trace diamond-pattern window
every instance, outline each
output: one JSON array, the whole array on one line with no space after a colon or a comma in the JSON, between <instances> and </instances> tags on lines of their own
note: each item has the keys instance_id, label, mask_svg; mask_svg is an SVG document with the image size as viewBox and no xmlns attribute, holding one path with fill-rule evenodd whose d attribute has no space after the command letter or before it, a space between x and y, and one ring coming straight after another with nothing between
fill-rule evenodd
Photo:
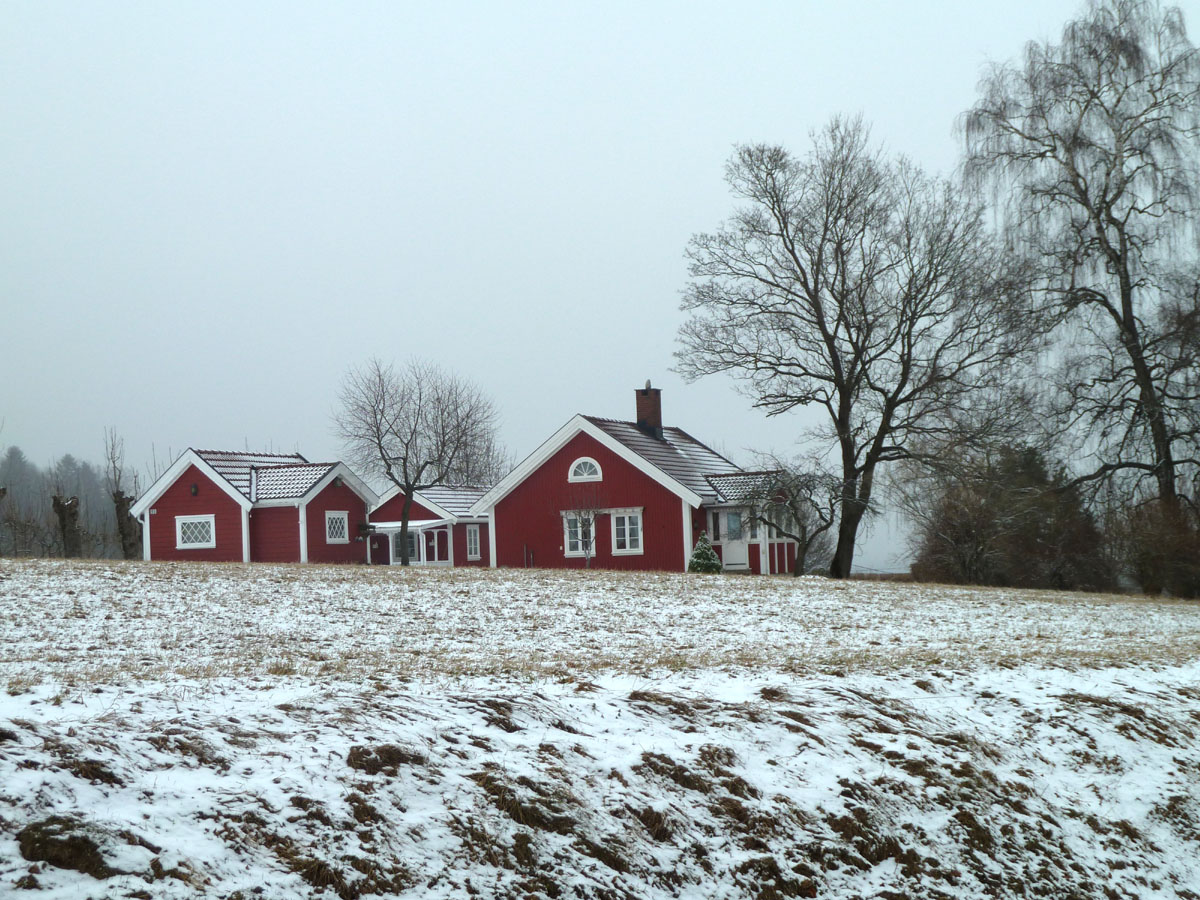
<instances>
[{"instance_id":1,"label":"diamond-pattern window","mask_svg":"<svg viewBox=\"0 0 1200 900\"><path fill-rule=\"evenodd\" d=\"M177 548L182 549L210 548L215 547L215 537L214 518L210 516L192 516L190 517L177 517L176 521L177 539Z\"/></svg>"},{"instance_id":2,"label":"diamond-pattern window","mask_svg":"<svg viewBox=\"0 0 1200 900\"><path fill-rule=\"evenodd\" d=\"M342 512L326 512L327 543L348 543L349 539L348 532L348 513Z\"/></svg>"}]
</instances>

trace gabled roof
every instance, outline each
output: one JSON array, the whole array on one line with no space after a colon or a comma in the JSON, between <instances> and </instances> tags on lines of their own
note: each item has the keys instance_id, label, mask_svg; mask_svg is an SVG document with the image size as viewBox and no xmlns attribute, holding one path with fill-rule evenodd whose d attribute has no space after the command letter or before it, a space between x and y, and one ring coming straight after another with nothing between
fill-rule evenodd
<instances>
[{"instance_id":1,"label":"gabled roof","mask_svg":"<svg viewBox=\"0 0 1200 900\"><path fill-rule=\"evenodd\" d=\"M489 488L473 486L458 486L440 485L424 489L417 493L417 501L422 502L430 502L456 518L471 517L470 510L473 504L483 497Z\"/></svg>"},{"instance_id":2,"label":"gabled roof","mask_svg":"<svg viewBox=\"0 0 1200 900\"><path fill-rule=\"evenodd\" d=\"M745 503L752 500L761 499L769 488L772 480L779 473L773 472L741 472L734 474L706 475L706 480L716 493L720 502L729 503Z\"/></svg>"},{"instance_id":3,"label":"gabled roof","mask_svg":"<svg viewBox=\"0 0 1200 900\"><path fill-rule=\"evenodd\" d=\"M254 497L255 501L297 498L302 497L335 466L331 463L310 463L296 466L275 466L256 469L256 482Z\"/></svg>"},{"instance_id":4,"label":"gabled roof","mask_svg":"<svg viewBox=\"0 0 1200 900\"><path fill-rule=\"evenodd\" d=\"M581 415L576 415L470 507L473 514L483 514L498 503L577 434L586 433L694 507L718 501L719 495L705 477L710 474L733 474L741 471L735 464L679 428L664 428L662 438L657 438L634 423Z\"/></svg>"},{"instance_id":5,"label":"gabled roof","mask_svg":"<svg viewBox=\"0 0 1200 900\"><path fill-rule=\"evenodd\" d=\"M369 506L377 500L377 495L343 463L309 463L301 454L273 454L230 451L196 450L189 448L153 483L131 508L131 515L139 516L157 500L190 466L195 465L226 494L247 510L257 502L266 505L286 505L288 501L302 502L305 497L321 489L335 477L342 477Z\"/></svg>"},{"instance_id":6,"label":"gabled roof","mask_svg":"<svg viewBox=\"0 0 1200 900\"><path fill-rule=\"evenodd\" d=\"M470 511L472 506L486 494L488 489L484 487L439 485L413 492L413 500L443 519L454 521L464 518L475 518ZM380 499L378 504L372 509L372 513L385 503L402 493L400 487L392 486Z\"/></svg>"},{"instance_id":7,"label":"gabled roof","mask_svg":"<svg viewBox=\"0 0 1200 900\"><path fill-rule=\"evenodd\" d=\"M739 467L679 428L664 427L662 440L639 428L636 423L606 419L592 416L583 416L588 420L628 448L706 500L719 499L706 477L711 474L740 473Z\"/></svg>"},{"instance_id":8,"label":"gabled roof","mask_svg":"<svg viewBox=\"0 0 1200 900\"><path fill-rule=\"evenodd\" d=\"M240 493L248 499L252 499L251 494L251 468L261 470L274 467L293 468L300 466L306 467L313 466L300 454L276 454L207 450L196 450L195 453ZM322 463L323 473L329 469L332 463ZM281 474L280 483L287 479L287 475ZM289 494L281 496L300 496L300 494ZM318 475L309 486L321 477Z\"/></svg>"}]
</instances>

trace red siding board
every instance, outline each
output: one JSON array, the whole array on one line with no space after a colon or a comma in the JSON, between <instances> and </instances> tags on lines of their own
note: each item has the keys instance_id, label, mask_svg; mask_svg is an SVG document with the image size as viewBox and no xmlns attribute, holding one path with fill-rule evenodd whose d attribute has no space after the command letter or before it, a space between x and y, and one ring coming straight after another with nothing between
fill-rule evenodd
<instances>
[{"instance_id":1,"label":"red siding board","mask_svg":"<svg viewBox=\"0 0 1200 900\"><path fill-rule=\"evenodd\" d=\"M331 482L308 503L306 509L306 523L308 558L309 562L341 563L357 563L366 561L366 541L359 539L362 534L359 525L366 522L367 511L365 502L347 486ZM325 515L327 511L348 511L349 543L327 543Z\"/></svg>"},{"instance_id":2,"label":"red siding board","mask_svg":"<svg viewBox=\"0 0 1200 900\"><path fill-rule=\"evenodd\" d=\"M467 530L469 526L463 523L454 524L453 536L454 546L453 566L489 566L489 552L488 525L480 523L476 526L479 530L479 542L480 558L472 560L467 559Z\"/></svg>"},{"instance_id":3,"label":"red siding board","mask_svg":"<svg viewBox=\"0 0 1200 900\"><path fill-rule=\"evenodd\" d=\"M150 556L156 560L227 561L243 561L241 506L195 466L190 466L153 504L148 514L150 533ZM178 549L176 545L176 516L214 515L216 547L195 549ZM193 483L198 489L193 497L191 490Z\"/></svg>"},{"instance_id":4,"label":"red siding board","mask_svg":"<svg viewBox=\"0 0 1200 900\"><path fill-rule=\"evenodd\" d=\"M295 506L257 508L250 511L251 560L255 562L298 562L300 558L299 523L298 510Z\"/></svg>"},{"instance_id":5,"label":"red siding board","mask_svg":"<svg viewBox=\"0 0 1200 900\"><path fill-rule=\"evenodd\" d=\"M531 564L539 567L582 568L586 564L582 558L565 556L562 511L586 505L601 508L643 507L643 555L613 555L611 524L608 514L597 516L596 547L592 567L610 569L680 571L684 569L682 499L588 435L580 433L571 440L495 506L497 565L519 567ZM568 483L567 477L571 462L585 455L599 462L604 479L599 482ZM487 538L481 535L484 548Z\"/></svg>"}]
</instances>

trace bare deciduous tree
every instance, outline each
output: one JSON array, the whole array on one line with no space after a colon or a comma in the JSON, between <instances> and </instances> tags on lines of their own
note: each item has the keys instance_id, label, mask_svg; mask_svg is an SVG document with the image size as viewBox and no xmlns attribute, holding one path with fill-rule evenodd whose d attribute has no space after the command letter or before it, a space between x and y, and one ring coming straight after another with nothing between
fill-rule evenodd
<instances>
[{"instance_id":1,"label":"bare deciduous tree","mask_svg":"<svg viewBox=\"0 0 1200 900\"><path fill-rule=\"evenodd\" d=\"M857 532L872 501L877 466L913 456L918 443L928 448L960 443L1004 424L1003 410L975 402L981 386L998 379L1023 345L1017 281L1006 272L1003 253L983 226L980 206L952 184L927 177L911 164L887 160L872 146L862 121L836 119L815 137L813 149L802 159L774 146L742 146L728 164L726 176L734 195L746 203L719 232L694 236L688 249L692 278L682 307L695 315L682 327L679 370L689 379L725 371L740 377L756 405L773 416L816 403L828 416L823 435L836 450L840 472L838 543L829 572L839 578L850 574ZM959 414L970 407L973 416L965 422Z\"/></svg>"},{"instance_id":2,"label":"bare deciduous tree","mask_svg":"<svg viewBox=\"0 0 1200 900\"><path fill-rule=\"evenodd\" d=\"M757 463L764 471L749 495L753 513L760 523L797 543L797 555L793 576L807 573L811 557L830 559L834 548L829 536L836 523L841 489L840 479L822 470L817 462L786 460L774 454L758 455Z\"/></svg>"},{"instance_id":3,"label":"bare deciduous tree","mask_svg":"<svg viewBox=\"0 0 1200 900\"><path fill-rule=\"evenodd\" d=\"M335 424L352 465L398 487L404 495L401 517L401 564L409 566L408 525L414 493L438 485L491 485L505 459L496 439L496 411L493 403L475 385L428 362L413 360L398 368L374 358L361 368L350 369L343 381Z\"/></svg>"},{"instance_id":4,"label":"bare deciduous tree","mask_svg":"<svg viewBox=\"0 0 1200 900\"><path fill-rule=\"evenodd\" d=\"M124 489L125 468L124 461L124 440L118 436L115 429L105 428L106 477L107 487L113 501L119 542L123 558L128 559L139 559L142 554L142 523L130 515L129 510L139 493L137 473L133 474L132 494L126 493Z\"/></svg>"},{"instance_id":5,"label":"bare deciduous tree","mask_svg":"<svg viewBox=\"0 0 1200 900\"><path fill-rule=\"evenodd\" d=\"M1195 335L1200 313L1196 243L1197 157L1200 132L1200 56L1186 37L1181 12L1149 0L1092 0L1081 17L1066 25L1060 43L1030 42L1018 62L993 67L982 80L980 99L964 118L968 175L995 188L1009 227L1010 244L1027 255L1038 271L1040 306L1060 327L1054 426L1075 438L1070 456L1088 462L1078 481L1099 481L1118 477L1142 483L1169 507L1178 507L1186 470L1197 472L1200 396Z\"/></svg>"}]
</instances>

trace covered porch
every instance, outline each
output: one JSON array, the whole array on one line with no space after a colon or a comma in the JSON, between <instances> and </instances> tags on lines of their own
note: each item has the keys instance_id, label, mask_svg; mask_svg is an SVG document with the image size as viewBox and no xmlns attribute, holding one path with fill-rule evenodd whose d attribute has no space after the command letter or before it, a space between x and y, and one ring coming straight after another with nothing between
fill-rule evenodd
<instances>
[{"instance_id":1,"label":"covered porch","mask_svg":"<svg viewBox=\"0 0 1200 900\"><path fill-rule=\"evenodd\" d=\"M407 532L410 566L451 566L454 554L452 521L448 519L409 520ZM374 564L401 565L401 522L382 522L373 524L374 533L369 544L369 562Z\"/></svg>"}]
</instances>

